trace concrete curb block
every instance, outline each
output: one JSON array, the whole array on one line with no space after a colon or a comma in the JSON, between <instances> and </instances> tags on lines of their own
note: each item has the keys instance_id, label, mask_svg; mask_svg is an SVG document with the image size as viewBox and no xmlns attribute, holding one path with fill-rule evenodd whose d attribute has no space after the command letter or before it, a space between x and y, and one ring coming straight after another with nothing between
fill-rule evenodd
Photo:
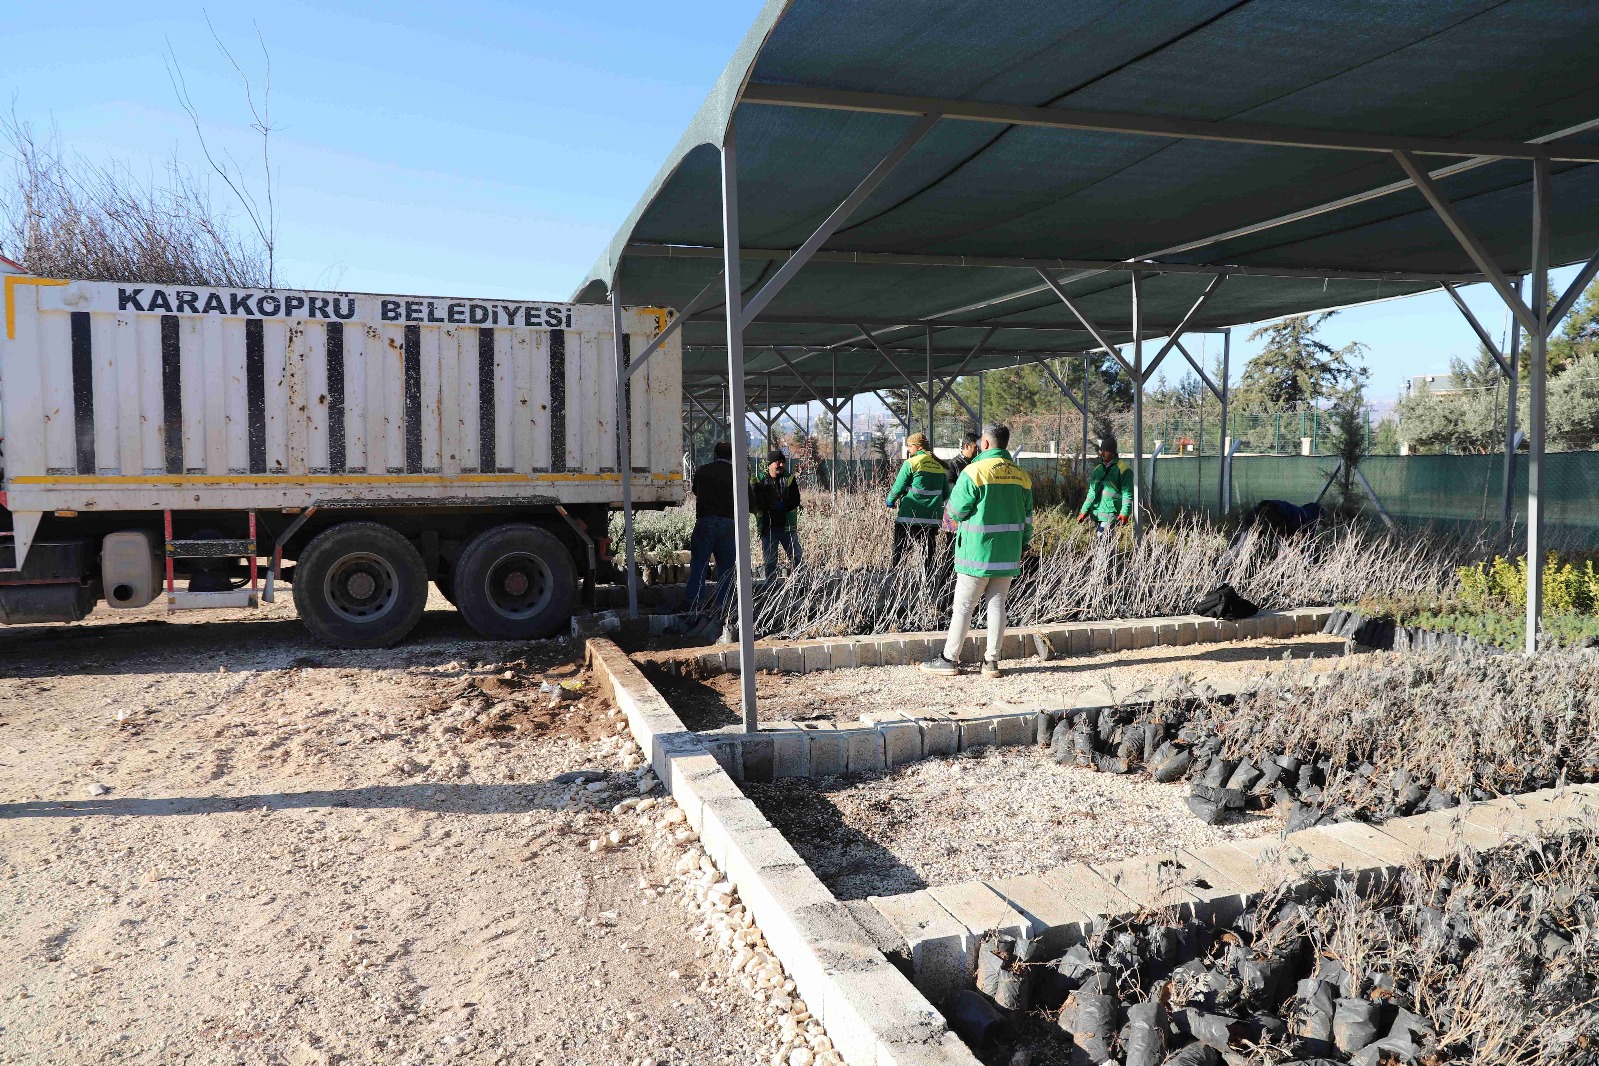
<instances>
[{"instance_id":1,"label":"concrete curb block","mask_svg":"<svg viewBox=\"0 0 1599 1066\"><path fill-rule=\"evenodd\" d=\"M1599 815L1599 786L1578 785L1511 796L1452 810L1393 819L1379 825L1351 821L1316 827L1284 836L1229 842L1196 851L1146 855L1094 866L1075 863L1038 873L988 881L975 881L868 900L905 941L915 984L930 999L973 986L977 942L983 932L994 929L1041 940L1041 959L1053 959L1088 936L1097 923L1132 918L1156 908L1175 906L1182 917L1228 922L1284 879L1354 877L1360 889L1392 877L1411 863L1445 857L1463 844L1481 850L1521 838L1540 838L1567 820L1591 821Z\"/></svg>"},{"instance_id":2,"label":"concrete curb block","mask_svg":"<svg viewBox=\"0 0 1599 1066\"><path fill-rule=\"evenodd\" d=\"M949 1029L940 1013L886 957L786 840L744 795L724 766L751 769L750 752L719 737L702 738L688 731L633 661L609 639L590 639L586 656L602 690L623 710L635 739L701 839L704 849L735 887L812 1013L821 1019L834 1046L850 1066L977 1066L979 1061ZM886 758L885 734L872 727L854 730L799 730L812 742L832 739L841 772L854 757L882 769ZM768 764L770 773L778 773L779 747L774 739ZM807 743L813 764L819 744ZM791 761L799 757L787 749L782 757Z\"/></svg>"},{"instance_id":3,"label":"concrete curb block","mask_svg":"<svg viewBox=\"0 0 1599 1066\"><path fill-rule=\"evenodd\" d=\"M1007 631L1001 658L1012 659L1035 655L1040 648L1049 649L1051 659L1113 651L1258 639L1284 639L1321 633L1333 607L1313 607L1261 613L1252 618L1228 621L1192 615L1021 627ZM944 645L945 633L929 632L823 638L756 646L756 668L789 673L804 673L872 666L913 665L925 660ZM657 662L668 668L690 669L697 678L738 672L738 646L718 644L691 657L640 655L641 660ZM976 662L987 638L973 633L964 647L964 658Z\"/></svg>"},{"instance_id":4,"label":"concrete curb block","mask_svg":"<svg viewBox=\"0 0 1599 1066\"><path fill-rule=\"evenodd\" d=\"M819 777L892 769L923 759L952 756L961 751L994 746L1047 745L1053 725L1068 711L1105 707L1104 696L1090 692L1071 702L1019 704L953 711L903 712L873 712L863 715L858 724L849 722L766 723L758 734L728 730L696 734L726 773L738 781L768 782L783 777ZM1213 696L1239 696L1248 689L1241 683L1204 683L1195 690Z\"/></svg>"}]
</instances>

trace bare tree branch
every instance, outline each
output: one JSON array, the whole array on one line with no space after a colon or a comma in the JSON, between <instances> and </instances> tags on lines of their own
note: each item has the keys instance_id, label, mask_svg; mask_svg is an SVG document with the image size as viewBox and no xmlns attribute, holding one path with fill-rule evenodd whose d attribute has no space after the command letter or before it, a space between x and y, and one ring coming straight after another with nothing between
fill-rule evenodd
<instances>
[{"instance_id":1,"label":"bare tree branch","mask_svg":"<svg viewBox=\"0 0 1599 1066\"><path fill-rule=\"evenodd\" d=\"M190 119L207 164L227 186L244 210L265 250L268 287L275 287L276 216L274 178L271 160L271 135L276 129L270 121L270 55L258 25L254 27L264 56L265 74L263 93L258 105L252 80L217 34L207 12L203 12L207 27L218 49L237 73L244 87L246 101L252 120L250 127L260 138L264 211L245 177L244 169L224 150L222 163L213 153L205 135L199 111L192 99L182 69L170 40L163 61L178 102Z\"/></svg>"}]
</instances>

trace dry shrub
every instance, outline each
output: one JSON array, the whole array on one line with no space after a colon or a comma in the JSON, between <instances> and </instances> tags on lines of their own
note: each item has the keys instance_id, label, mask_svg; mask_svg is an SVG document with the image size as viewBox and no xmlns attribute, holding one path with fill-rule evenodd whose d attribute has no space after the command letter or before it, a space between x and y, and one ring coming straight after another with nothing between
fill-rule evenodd
<instances>
[{"instance_id":1,"label":"dry shrub","mask_svg":"<svg viewBox=\"0 0 1599 1066\"><path fill-rule=\"evenodd\" d=\"M1599 1034L1599 1012L1595 1006L1599 948L1593 932L1599 928L1599 843L1592 826L1565 827L1565 833L1480 854L1464 850L1456 859L1412 866L1394 885L1362 898L1346 882L1334 899L1305 913L1305 928L1318 957L1340 962L1362 996L1381 982L1394 990L1389 997L1435 1024L1439 1038L1432 1062L1491 1066L1591 1061Z\"/></svg>"},{"instance_id":2,"label":"dry shrub","mask_svg":"<svg viewBox=\"0 0 1599 1066\"><path fill-rule=\"evenodd\" d=\"M1208 723L1222 737L1226 757L1260 760L1279 753L1331 761L1322 807L1345 805L1372 816L1382 816L1391 802L1396 772L1449 793L1478 799L1547 787L1562 779L1591 780L1599 776L1599 659L1586 652L1547 652L1534 658L1502 655L1478 656L1402 654L1360 657L1344 668L1317 675L1292 669L1258 677L1258 686L1229 709L1211 708Z\"/></svg>"},{"instance_id":3,"label":"dry shrub","mask_svg":"<svg viewBox=\"0 0 1599 1066\"><path fill-rule=\"evenodd\" d=\"M123 164L100 165L64 152L54 136L41 139L27 123L0 117L0 129L12 166L12 176L0 186L0 248L33 275L95 281L138 281L166 285L210 285L243 288L270 286L267 252L262 243L236 234L226 214L215 207L204 184L175 161L167 165L164 183L139 177Z\"/></svg>"},{"instance_id":4,"label":"dry shrub","mask_svg":"<svg viewBox=\"0 0 1599 1066\"><path fill-rule=\"evenodd\" d=\"M1481 554L1478 546L1437 534L1408 531L1390 534L1366 525L1351 525L1279 541L1263 532L1251 532L1231 560L1222 561L1228 542L1219 526L1200 516L1150 528L1139 544L1126 535L1102 540L1058 510L1035 514L1035 546L1009 599L1011 625L1037 625L1112 618L1165 616L1190 612L1199 596L1225 581L1265 609L1333 604L1370 594L1417 599L1437 598L1453 582L1455 566ZM889 568L893 519L880 497L850 493L807 495L799 529L805 565L784 572L761 593L756 626L760 634L814 636L939 629L948 623L949 587L920 563Z\"/></svg>"}]
</instances>

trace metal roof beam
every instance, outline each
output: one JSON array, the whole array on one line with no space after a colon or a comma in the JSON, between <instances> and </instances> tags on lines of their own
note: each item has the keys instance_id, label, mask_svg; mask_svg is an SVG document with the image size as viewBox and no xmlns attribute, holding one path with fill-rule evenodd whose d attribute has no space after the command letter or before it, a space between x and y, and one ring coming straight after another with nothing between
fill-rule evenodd
<instances>
[{"instance_id":1,"label":"metal roof beam","mask_svg":"<svg viewBox=\"0 0 1599 1066\"><path fill-rule=\"evenodd\" d=\"M1372 152L1406 151L1413 154L1584 162L1599 162L1599 147L1583 145L1553 145L1506 140L1420 137L1313 129L1229 120L1224 121L1021 105L795 86L751 83L741 93L740 103L801 107L902 115L941 114L945 119L1183 139L1195 139L1287 147Z\"/></svg>"},{"instance_id":2,"label":"metal roof beam","mask_svg":"<svg viewBox=\"0 0 1599 1066\"><path fill-rule=\"evenodd\" d=\"M934 398L935 404L943 399L952 389L956 380L963 374L969 364L986 345L996 331L998 327L991 327L971 350L960 365L949 378L947 384L940 390Z\"/></svg>"},{"instance_id":3,"label":"metal roof beam","mask_svg":"<svg viewBox=\"0 0 1599 1066\"><path fill-rule=\"evenodd\" d=\"M1551 332L1570 311L1581 294L1599 271L1599 252L1596 252L1585 264L1550 311L1548 321Z\"/></svg>"},{"instance_id":4,"label":"metal roof beam","mask_svg":"<svg viewBox=\"0 0 1599 1066\"><path fill-rule=\"evenodd\" d=\"M1147 382L1172 348L1176 345L1193 320L1225 280L1225 275L1218 275L1211 282L1172 332L1168 340L1159 350L1145 370L1143 381Z\"/></svg>"},{"instance_id":5,"label":"metal roof beam","mask_svg":"<svg viewBox=\"0 0 1599 1066\"><path fill-rule=\"evenodd\" d=\"M936 114L923 114L911 129L793 254L763 287L743 305L740 321L746 325L757 318L760 313L824 243L845 223L850 216L931 130L940 117Z\"/></svg>"},{"instance_id":6,"label":"metal roof beam","mask_svg":"<svg viewBox=\"0 0 1599 1066\"><path fill-rule=\"evenodd\" d=\"M1461 247L1484 274L1506 304L1527 329L1534 331L1539 328L1533 312L1512 287L1508 278L1476 235L1467 225L1431 177L1409 153L1396 150L1393 155Z\"/></svg>"},{"instance_id":7,"label":"metal roof beam","mask_svg":"<svg viewBox=\"0 0 1599 1066\"><path fill-rule=\"evenodd\" d=\"M1103 334L1075 304L1050 274L1041 269L1037 272L1046 284L1078 319L1104 350L1113 356L1128 374L1134 378L1136 384L1141 384L1143 378L1126 360L1117 348L1108 341Z\"/></svg>"},{"instance_id":8,"label":"metal roof beam","mask_svg":"<svg viewBox=\"0 0 1599 1066\"><path fill-rule=\"evenodd\" d=\"M669 337L680 329L686 319L722 287L722 276L720 270L716 276L692 299L682 312L672 318L657 336L650 340L641 353L630 362L625 375L628 380L641 369L649 359ZM616 286L613 280L613 291Z\"/></svg>"},{"instance_id":9,"label":"metal roof beam","mask_svg":"<svg viewBox=\"0 0 1599 1066\"><path fill-rule=\"evenodd\" d=\"M1177 349L1184 357L1213 395L1219 400L1223 400L1223 394L1197 360L1188 351L1178 338L1174 342Z\"/></svg>"},{"instance_id":10,"label":"metal roof beam","mask_svg":"<svg viewBox=\"0 0 1599 1066\"><path fill-rule=\"evenodd\" d=\"M1045 360L1039 360L1038 364L1061 391L1065 398L1069 400L1080 413L1087 414L1083 404L1054 370Z\"/></svg>"},{"instance_id":11,"label":"metal roof beam","mask_svg":"<svg viewBox=\"0 0 1599 1066\"><path fill-rule=\"evenodd\" d=\"M1452 285L1446 284L1441 287L1453 301L1478 337L1485 350L1491 355L1504 376L1508 378L1512 376L1511 368L1497 343L1466 304Z\"/></svg>"},{"instance_id":12,"label":"metal roof beam","mask_svg":"<svg viewBox=\"0 0 1599 1066\"><path fill-rule=\"evenodd\" d=\"M1369 281L1436 283L1443 281L1469 283L1483 280L1482 275L1470 273L1363 270L1330 267L1197 263L1169 263L1156 260L1109 260L1011 256L984 256L820 250L811 255L809 262L891 266L1037 270L1085 270L1099 272L1138 272L1146 274L1189 274ZM628 244L624 254L643 258L720 259L722 248L702 245L676 245L635 242ZM783 261L798 253L783 249L740 248L741 257L752 260Z\"/></svg>"}]
</instances>

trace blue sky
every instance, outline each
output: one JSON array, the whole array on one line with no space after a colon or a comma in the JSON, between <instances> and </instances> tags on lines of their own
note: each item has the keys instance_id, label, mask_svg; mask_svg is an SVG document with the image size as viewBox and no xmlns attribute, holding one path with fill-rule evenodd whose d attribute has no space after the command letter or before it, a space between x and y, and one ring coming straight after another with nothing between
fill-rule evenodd
<instances>
[{"instance_id":1,"label":"blue sky","mask_svg":"<svg viewBox=\"0 0 1599 1066\"><path fill-rule=\"evenodd\" d=\"M279 274L294 285L386 292L566 299L615 231L701 101L759 7L759 0L695 0L691 3L464 3L448 6L402 2L220 6L209 9L217 32L248 71L259 73L262 61L249 15L258 17L273 63L274 164L279 171ZM98 161L116 159L155 174L175 156L189 167L204 167L193 129L175 99L162 59L171 41L213 146L244 162L257 152L238 79L209 37L200 7L90 2L62 6L7 0L3 7L6 41L0 91L26 122L57 129L65 146ZM1476 340L1446 297L1427 296L1343 312L1327 325L1327 340L1368 343L1372 399L1388 401L1411 375L1446 371L1450 354L1470 355ZM1503 306L1480 285L1467 298L1494 331L1503 330ZM1252 355L1246 329L1235 331L1234 368Z\"/></svg>"}]
</instances>

